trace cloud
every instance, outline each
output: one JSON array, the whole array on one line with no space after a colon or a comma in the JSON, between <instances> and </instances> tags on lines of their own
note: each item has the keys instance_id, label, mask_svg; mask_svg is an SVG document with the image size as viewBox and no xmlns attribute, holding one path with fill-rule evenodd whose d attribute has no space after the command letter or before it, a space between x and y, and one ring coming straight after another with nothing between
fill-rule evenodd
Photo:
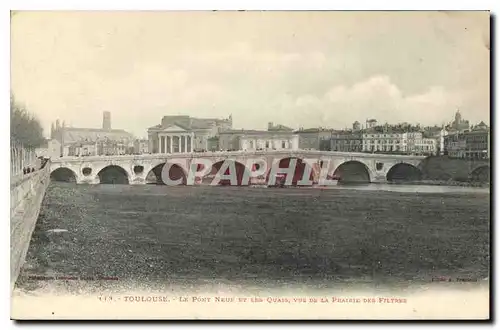
<instances>
[{"instance_id":1,"label":"cloud","mask_svg":"<svg viewBox=\"0 0 500 330\"><path fill-rule=\"evenodd\" d=\"M126 129L144 137L147 128L160 122L162 115L183 114L202 117L226 117L232 113L235 126L243 128L265 128L268 120L294 127L346 127L356 120L362 122L368 117L391 123L403 121L437 124L451 120L458 106L465 117L473 122L489 121L489 52L483 44L488 33L488 14L472 19L473 14L464 15L375 13L249 13L241 14L219 13L33 13L16 15L12 25L12 87L16 97L41 118L47 132L50 128L50 122L58 118L77 126L97 127L101 125L102 111L111 111L113 127Z\"/></svg>"},{"instance_id":2,"label":"cloud","mask_svg":"<svg viewBox=\"0 0 500 330\"><path fill-rule=\"evenodd\" d=\"M354 121L358 121L364 123L365 119L374 118L382 123L386 122L390 123L407 122L429 125L447 123L452 120L453 113L456 109L470 106L468 98L461 96L458 92L448 91L441 86L433 86L423 93L410 95L405 95L391 80L388 76L377 75L349 86L343 85L332 86L329 91L322 96L306 95L296 97L292 103L288 100L282 100L281 106L288 109L288 117L281 120L290 123L298 120L302 126L326 126L342 128L351 126ZM275 116L274 120L280 119Z\"/></svg>"}]
</instances>

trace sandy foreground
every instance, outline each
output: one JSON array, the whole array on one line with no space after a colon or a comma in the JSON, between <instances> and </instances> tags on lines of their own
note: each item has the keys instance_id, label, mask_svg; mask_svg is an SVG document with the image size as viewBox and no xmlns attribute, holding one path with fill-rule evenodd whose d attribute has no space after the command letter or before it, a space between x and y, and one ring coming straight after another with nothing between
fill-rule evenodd
<instances>
[{"instance_id":1,"label":"sandy foreground","mask_svg":"<svg viewBox=\"0 0 500 330\"><path fill-rule=\"evenodd\" d=\"M207 286L189 290L172 288L152 291L142 290L121 290L93 293L70 294L55 290L49 286L33 292L28 292L17 289L13 294L11 305L11 318L16 319L485 319L489 318L489 290L488 281L474 284L454 283L433 284L425 287L400 289L347 288L315 290L311 291L293 288L289 290L275 289L246 290L220 286Z\"/></svg>"},{"instance_id":2,"label":"sandy foreground","mask_svg":"<svg viewBox=\"0 0 500 330\"><path fill-rule=\"evenodd\" d=\"M53 185L49 188L12 301L11 317L17 319L330 319L485 319L489 317L489 242L490 208L488 195L471 193L410 193L345 190L318 191L295 189L204 189L125 186L121 187Z\"/></svg>"}]
</instances>

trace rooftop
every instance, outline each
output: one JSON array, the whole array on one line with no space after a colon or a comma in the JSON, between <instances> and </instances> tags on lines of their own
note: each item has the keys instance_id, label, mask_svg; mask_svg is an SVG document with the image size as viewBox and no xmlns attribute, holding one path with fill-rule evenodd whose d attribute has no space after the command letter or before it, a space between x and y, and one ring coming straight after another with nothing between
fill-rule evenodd
<instances>
[{"instance_id":1,"label":"rooftop","mask_svg":"<svg viewBox=\"0 0 500 330\"><path fill-rule=\"evenodd\" d=\"M106 139L113 140L129 140L135 138L132 134L124 130L120 129L110 129L110 130L90 128L81 128L67 127L62 131L63 135L64 143L66 144L85 141L88 142L94 142L100 140Z\"/></svg>"},{"instance_id":2,"label":"rooftop","mask_svg":"<svg viewBox=\"0 0 500 330\"><path fill-rule=\"evenodd\" d=\"M295 131L295 133L309 133L326 132L330 131L328 132L335 131L332 129L325 128L319 127L321 128L309 128L305 129L301 128L301 129Z\"/></svg>"},{"instance_id":3,"label":"rooftop","mask_svg":"<svg viewBox=\"0 0 500 330\"><path fill-rule=\"evenodd\" d=\"M240 135L247 134L267 134L265 135L274 134L288 134L295 133L291 131L275 130L255 130L239 129L241 130L233 129L229 129L231 130L226 130L219 133L219 135L228 134L242 134Z\"/></svg>"},{"instance_id":4,"label":"rooftop","mask_svg":"<svg viewBox=\"0 0 500 330\"><path fill-rule=\"evenodd\" d=\"M230 123L233 121L231 119L205 118L200 118L192 117L185 115L170 115L168 116L163 116L160 124L153 126L148 128L148 130L156 130L169 127L169 126L176 125L186 130L206 129L210 129L223 123Z\"/></svg>"}]
</instances>

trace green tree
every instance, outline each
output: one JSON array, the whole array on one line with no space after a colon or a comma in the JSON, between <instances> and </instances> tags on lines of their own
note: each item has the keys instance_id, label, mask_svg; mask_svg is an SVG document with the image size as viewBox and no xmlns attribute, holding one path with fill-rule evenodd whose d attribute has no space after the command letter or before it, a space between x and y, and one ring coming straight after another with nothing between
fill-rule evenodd
<instances>
[{"instance_id":1,"label":"green tree","mask_svg":"<svg viewBox=\"0 0 500 330\"><path fill-rule=\"evenodd\" d=\"M43 129L38 119L32 114L27 111L24 106L16 102L15 98L11 94L10 105L11 125L10 132L11 140L21 143L26 147L33 148L39 147L44 142Z\"/></svg>"}]
</instances>

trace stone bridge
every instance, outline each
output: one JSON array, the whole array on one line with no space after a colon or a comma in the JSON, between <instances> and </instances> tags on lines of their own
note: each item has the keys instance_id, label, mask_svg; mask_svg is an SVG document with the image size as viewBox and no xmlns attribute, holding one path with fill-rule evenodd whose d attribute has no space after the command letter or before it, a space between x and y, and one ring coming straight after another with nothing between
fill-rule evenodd
<instances>
[{"instance_id":1,"label":"stone bridge","mask_svg":"<svg viewBox=\"0 0 500 330\"><path fill-rule=\"evenodd\" d=\"M416 180L421 178L422 172L419 168L425 156L394 155L303 150L264 151L248 152L243 151L191 153L179 154L154 154L110 156L64 157L51 160L51 177L56 180L69 181L89 184L112 183L144 184L153 181L162 182L160 178L163 166L167 161L171 162L175 159L176 164L171 167L169 173L172 180L179 178L186 178L192 166L199 170L199 165L192 165L200 159L210 161L213 166L208 176L213 175L219 170L224 161L234 162L239 181L245 171L255 171L260 169L261 164L267 164L264 177L268 178L272 164L278 164L279 168L288 168L291 161L295 159L294 185L303 175L306 168L310 167L310 177L313 182L317 181L322 166L328 169L328 176L348 181L379 182L385 182L389 180L411 178Z\"/></svg>"}]
</instances>

